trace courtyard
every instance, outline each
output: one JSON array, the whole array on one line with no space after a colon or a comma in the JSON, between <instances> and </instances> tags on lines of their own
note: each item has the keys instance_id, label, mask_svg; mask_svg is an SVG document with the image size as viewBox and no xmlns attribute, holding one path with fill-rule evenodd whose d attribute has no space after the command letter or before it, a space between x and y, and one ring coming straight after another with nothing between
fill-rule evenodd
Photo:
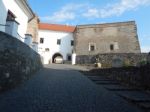
<instances>
[{"instance_id":1,"label":"courtyard","mask_svg":"<svg viewBox=\"0 0 150 112\"><path fill-rule=\"evenodd\" d=\"M105 85L98 85L96 84L87 77L78 71L81 70L88 70L87 68L78 66L64 65L57 64L53 64L51 65L47 65L33 76L32 77L32 78L23 84L19 87L0 94L0 110L2 110L2 112L138 112L142 111L141 109L136 106L131 104L115 93L108 90L103 86Z\"/></svg>"}]
</instances>

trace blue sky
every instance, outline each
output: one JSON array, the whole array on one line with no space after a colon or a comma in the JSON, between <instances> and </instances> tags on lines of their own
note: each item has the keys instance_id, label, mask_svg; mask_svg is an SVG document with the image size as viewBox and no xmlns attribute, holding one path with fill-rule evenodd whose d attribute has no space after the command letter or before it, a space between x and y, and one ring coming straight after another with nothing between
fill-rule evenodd
<instances>
[{"instance_id":1,"label":"blue sky","mask_svg":"<svg viewBox=\"0 0 150 112\"><path fill-rule=\"evenodd\" d=\"M38 15L42 23L43 22L61 24L75 25L82 24L93 24L102 23L119 22L135 20L138 28L138 34L142 52L149 52L150 50L150 0L28 0L29 3L34 12Z\"/></svg>"}]
</instances>

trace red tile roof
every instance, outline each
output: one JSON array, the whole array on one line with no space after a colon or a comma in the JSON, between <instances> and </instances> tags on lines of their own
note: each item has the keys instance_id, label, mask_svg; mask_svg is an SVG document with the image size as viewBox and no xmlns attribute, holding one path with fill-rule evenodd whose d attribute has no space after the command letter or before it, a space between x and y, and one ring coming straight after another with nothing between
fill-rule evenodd
<instances>
[{"instance_id":1,"label":"red tile roof","mask_svg":"<svg viewBox=\"0 0 150 112\"><path fill-rule=\"evenodd\" d=\"M40 23L39 24L39 29L44 30L48 30L59 31L70 32L74 32L75 28L74 26L62 25L54 24Z\"/></svg>"}]
</instances>

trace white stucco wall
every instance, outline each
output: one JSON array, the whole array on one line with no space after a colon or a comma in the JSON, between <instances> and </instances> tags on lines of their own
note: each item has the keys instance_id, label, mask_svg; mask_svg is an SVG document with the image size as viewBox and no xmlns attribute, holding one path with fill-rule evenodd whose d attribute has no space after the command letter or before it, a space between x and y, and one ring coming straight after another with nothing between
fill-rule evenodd
<instances>
[{"instance_id":1,"label":"white stucco wall","mask_svg":"<svg viewBox=\"0 0 150 112\"><path fill-rule=\"evenodd\" d=\"M44 58L44 64L49 64L47 63L52 62L52 56L56 53L60 53L63 57L64 60L67 60L67 56L68 54L72 55L72 52L73 46L71 46L71 40L73 40L73 33L64 32L54 31L43 30L39 30L39 54L41 54ZM61 45L57 45L57 39L61 39ZM40 38L44 38L44 43L42 44L40 44ZM45 48L49 48L49 52L47 52L46 53Z\"/></svg>"},{"instance_id":2,"label":"white stucco wall","mask_svg":"<svg viewBox=\"0 0 150 112\"><path fill-rule=\"evenodd\" d=\"M25 37L24 33L25 34L27 29L28 17L18 5L14 0L0 0L0 24L4 24L5 26L6 22L6 19L8 10L9 10L16 16L16 20L20 25L18 27L18 32L20 36ZM4 30L5 28L1 26L0 26L0 31L6 31Z\"/></svg>"},{"instance_id":3,"label":"white stucco wall","mask_svg":"<svg viewBox=\"0 0 150 112\"><path fill-rule=\"evenodd\" d=\"M1 26L4 25L6 24L7 11L8 9L7 10L3 2L5 0L0 0L0 31L6 32L5 31L5 26Z\"/></svg>"}]
</instances>

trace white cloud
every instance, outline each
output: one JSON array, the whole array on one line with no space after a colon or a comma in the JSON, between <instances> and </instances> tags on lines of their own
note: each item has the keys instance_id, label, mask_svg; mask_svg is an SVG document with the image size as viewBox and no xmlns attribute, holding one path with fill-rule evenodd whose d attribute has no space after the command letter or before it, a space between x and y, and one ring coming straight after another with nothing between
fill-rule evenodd
<instances>
[{"instance_id":1,"label":"white cloud","mask_svg":"<svg viewBox=\"0 0 150 112\"><path fill-rule=\"evenodd\" d=\"M93 5L95 4L86 4L88 3L82 4L75 4L71 3L64 6L59 10L55 12L51 15L43 17L41 17L41 20L56 23L61 23L66 22L70 20L77 20L79 18L95 18L104 18L114 16L118 16L124 13L124 12L138 9L141 6L150 5L150 0L121 0L117 3L111 4L106 4L106 6L104 7L97 8L97 5L99 4Z\"/></svg>"},{"instance_id":2,"label":"white cloud","mask_svg":"<svg viewBox=\"0 0 150 112\"><path fill-rule=\"evenodd\" d=\"M101 9L97 8L89 8L87 12L83 13L84 18L85 17L92 18L94 17L97 18L104 18L112 16L118 16L122 14L127 11L134 10L141 6L146 5L150 5L150 0L122 0L118 3L112 4L113 5L107 4L107 7Z\"/></svg>"},{"instance_id":3,"label":"white cloud","mask_svg":"<svg viewBox=\"0 0 150 112\"><path fill-rule=\"evenodd\" d=\"M142 46L141 49L142 52L145 53L150 52L150 46Z\"/></svg>"},{"instance_id":4,"label":"white cloud","mask_svg":"<svg viewBox=\"0 0 150 112\"><path fill-rule=\"evenodd\" d=\"M49 16L41 17L41 19L45 21L54 22L54 23L57 22L55 23L59 22L63 22L67 20L73 20L75 18L75 14L70 12L66 12L65 14L62 10L62 12L57 12L52 15L54 16Z\"/></svg>"},{"instance_id":5,"label":"white cloud","mask_svg":"<svg viewBox=\"0 0 150 112\"><path fill-rule=\"evenodd\" d=\"M42 20L56 23L68 21L66 20L72 20L76 18L77 14L78 13L80 8L82 8L86 6L86 4L68 4L66 5L60 9L60 11L55 12L50 16L41 17Z\"/></svg>"}]
</instances>

